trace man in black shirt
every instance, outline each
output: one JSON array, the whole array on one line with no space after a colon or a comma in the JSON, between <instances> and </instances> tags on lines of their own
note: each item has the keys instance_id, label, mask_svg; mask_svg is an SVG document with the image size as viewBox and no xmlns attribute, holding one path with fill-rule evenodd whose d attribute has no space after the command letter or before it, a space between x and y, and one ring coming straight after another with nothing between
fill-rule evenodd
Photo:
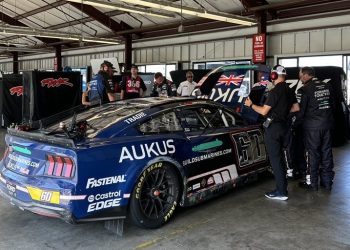
<instances>
[{"instance_id":1,"label":"man in black shirt","mask_svg":"<svg viewBox=\"0 0 350 250\"><path fill-rule=\"evenodd\" d=\"M297 118L302 122L304 133L304 141L307 154L307 167L305 183L301 183L301 187L305 187L317 191L318 189L318 177L320 174L320 184L328 190L330 191L332 187L334 174L333 169L332 140L331 131L334 125L334 121L332 109L333 103L330 84L322 82L318 80L312 80L314 77L314 70L309 67L301 68L302 78L306 84L300 89L301 93L300 111Z\"/></svg>"},{"instance_id":2,"label":"man in black shirt","mask_svg":"<svg viewBox=\"0 0 350 250\"><path fill-rule=\"evenodd\" d=\"M251 108L258 113L267 117L267 118L264 124L265 130L265 142L276 182L276 189L265 194L266 197L270 199L283 200L287 200L288 198L286 172L286 168L282 153L284 138L287 132L287 119L289 112L294 112L299 111L299 106L294 94L285 81L286 75L286 71L284 67L277 64L271 71L271 79L275 87L270 92L264 105L260 106L253 104L249 98L246 98L245 105Z\"/></svg>"},{"instance_id":3,"label":"man in black shirt","mask_svg":"<svg viewBox=\"0 0 350 250\"><path fill-rule=\"evenodd\" d=\"M177 94L177 89L175 84L169 80L165 78L161 72L157 72L154 76L154 82L151 94L152 97L157 97L161 96L166 97L176 96Z\"/></svg>"}]
</instances>

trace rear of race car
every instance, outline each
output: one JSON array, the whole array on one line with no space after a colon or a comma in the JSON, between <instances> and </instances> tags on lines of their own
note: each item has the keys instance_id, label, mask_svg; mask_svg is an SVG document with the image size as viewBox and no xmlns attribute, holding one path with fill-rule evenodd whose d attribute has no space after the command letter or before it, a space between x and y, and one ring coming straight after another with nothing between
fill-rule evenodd
<instances>
[{"instance_id":1,"label":"rear of race car","mask_svg":"<svg viewBox=\"0 0 350 250\"><path fill-rule=\"evenodd\" d=\"M60 218L68 222L74 222L74 217L73 212L74 201L86 199L84 195L75 195L77 178L77 163L76 154L74 150L60 146L55 146L29 139L7 134L5 139L6 143L6 150L0 165L0 195L2 196L12 204L23 210L27 210L34 213L50 217Z\"/></svg>"}]
</instances>

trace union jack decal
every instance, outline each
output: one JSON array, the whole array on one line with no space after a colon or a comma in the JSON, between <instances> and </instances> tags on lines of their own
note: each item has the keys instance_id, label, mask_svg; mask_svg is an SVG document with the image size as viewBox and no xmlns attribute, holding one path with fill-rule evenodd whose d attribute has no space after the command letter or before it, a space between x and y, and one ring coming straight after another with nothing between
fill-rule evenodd
<instances>
[{"instance_id":1,"label":"union jack decal","mask_svg":"<svg viewBox=\"0 0 350 250\"><path fill-rule=\"evenodd\" d=\"M242 73L242 75L236 76L232 75L228 76L222 75L221 76L218 81L216 85L219 86L223 85L228 86L230 86L232 84L237 86L241 86L240 85L243 80L244 76Z\"/></svg>"}]
</instances>

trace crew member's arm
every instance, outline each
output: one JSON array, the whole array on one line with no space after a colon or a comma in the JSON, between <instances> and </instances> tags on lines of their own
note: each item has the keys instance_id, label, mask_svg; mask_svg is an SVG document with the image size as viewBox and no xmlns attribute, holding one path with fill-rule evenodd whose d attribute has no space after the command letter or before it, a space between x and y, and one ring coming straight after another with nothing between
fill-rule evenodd
<instances>
[{"instance_id":1,"label":"crew member's arm","mask_svg":"<svg viewBox=\"0 0 350 250\"><path fill-rule=\"evenodd\" d=\"M140 84L140 97L143 97L145 92L146 92L147 88L143 80L144 79L141 79Z\"/></svg>"},{"instance_id":2,"label":"crew member's arm","mask_svg":"<svg viewBox=\"0 0 350 250\"><path fill-rule=\"evenodd\" d=\"M265 104L262 106L257 105L253 104L251 100L250 101L249 96L245 101L245 106L247 106L251 108L256 112L264 116L268 114L271 109L271 106Z\"/></svg>"},{"instance_id":3,"label":"crew member's arm","mask_svg":"<svg viewBox=\"0 0 350 250\"><path fill-rule=\"evenodd\" d=\"M181 96L182 92L182 88L183 84L181 82L179 86L177 89L177 96Z\"/></svg>"},{"instance_id":4,"label":"crew member's arm","mask_svg":"<svg viewBox=\"0 0 350 250\"><path fill-rule=\"evenodd\" d=\"M296 115L296 124L300 124L303 121L305 114L309 101L309 99L307 95L304 91L302 91L300 105L300 110Z\"/></svg>"},{"instance_id":5,"label":"crew member's arm","mask_svg":"<svg viewBox=\"0 0 350 250\"><path fill-rule=\"evenodd\" d=\"M292 113L300 111L300 107L298 103L294 103L291 108L290 113Z\"/></svg>"},{"instance_id":6,"label":"crew member's arm","mask_svg":"<svg viewBox=\"0 0 350 250\"><path fill-rule=\"evenodd\" d=\"M125 98L126 84L126 77L124 77L121 83L121 91L120 96L121 100L124 100Z\"/></svg>"},{"instance_id":7,"label":"crew member's arm","mask_svg":"<svg viewBox=\"0 0 350 250\"><path fill-rule=\"evenodd\" d=\"M91 105L91 104L88 99L88 91L84 91L82 95L82 104L87 106Z\"/></svg>"}]
</instances>

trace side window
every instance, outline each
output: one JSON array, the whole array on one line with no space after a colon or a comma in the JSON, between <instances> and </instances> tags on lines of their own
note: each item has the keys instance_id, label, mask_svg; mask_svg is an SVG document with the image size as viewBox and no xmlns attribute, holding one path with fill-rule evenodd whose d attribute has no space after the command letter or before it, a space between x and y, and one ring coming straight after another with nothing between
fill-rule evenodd
<instances>
[{"instance_id":1,"label":"side window","mask_svg":"<svg viewBox=\"0 0 350 250\"><path fill-rule=\"evenodd\" d=\"M226 120L225 123L227 123L228 126L242 126L246 125L243 119L239 116L229 112L225 110L223 112L224 120Z\"/></svg>"},{"instance_id":2,"label":"side window","mask_svg":"<svg viewBox=\"0 0 350 250\"><path fill-rule=\"evenodd\" d=\"M184 124L186 128L190 129L190 131L197 131L205 128L205 126L202 121L202 120L197 112L197 109L185 109L183 110L182 111L182 116L181 120Z\"/></svg>"},{"instance_id":3,"label":"side window","mask_svg":"<svg viewBox=\"0 0 350 250\"><path fill-rule=\"evenodd\" d=\"M201 117L203 118L204 122L207 126L207 127L218 128L227 127L223 119L222 112L222 110L221 109L213 108L209 107L211 108L204 107L206 108L199 108L198 111ZM207 125L208 123L209 125L209 126Z\"/></svg>"},{"instance_id":4,"label":"side window","mask_svg":"<svg viewBox=\"0 0 350 250\"><path fill-rule=\"evenodd\" d=\"M179 120L176 115L175 112L169 112L167 113L161 114L145 122L139 126L139 131L145 134L164 133L183 131L183 130L179 121Z\"/></svg>"}]
</instances>

